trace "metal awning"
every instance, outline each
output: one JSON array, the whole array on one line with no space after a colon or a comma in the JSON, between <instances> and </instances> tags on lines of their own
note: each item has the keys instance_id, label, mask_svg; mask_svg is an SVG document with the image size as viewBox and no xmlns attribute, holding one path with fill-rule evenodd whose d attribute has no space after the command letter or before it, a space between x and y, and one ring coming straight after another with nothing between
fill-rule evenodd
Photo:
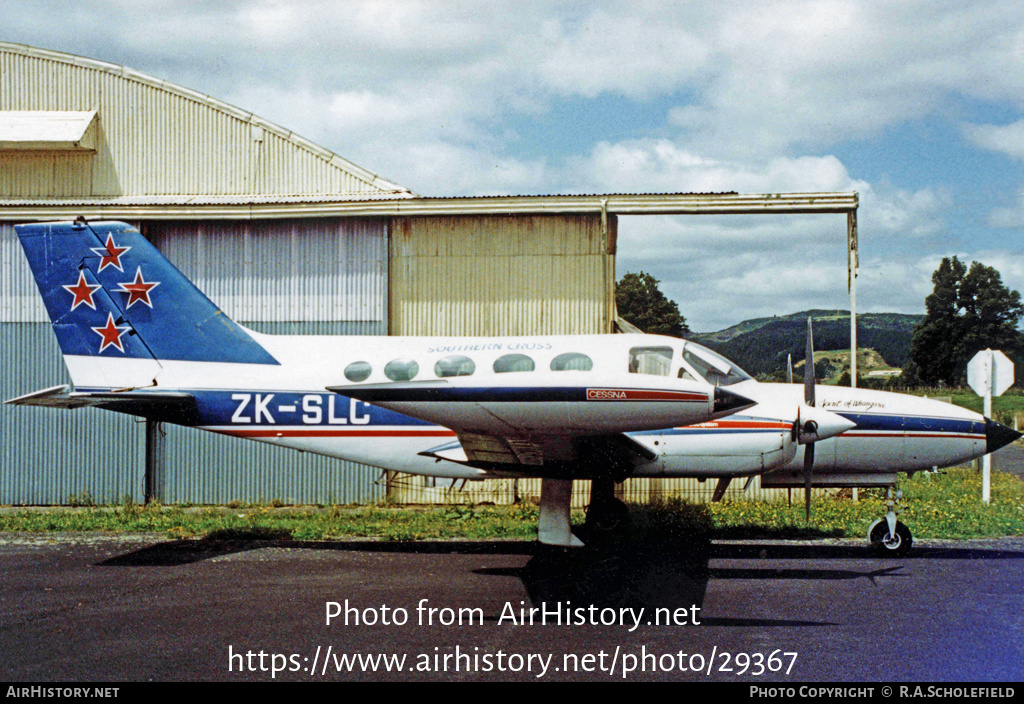
<instances>
[{"instance_id":1,"label":"metal awning","mask_svg":"<svg viewBox=\"0 0 1024 704\"><path fill-rule=\"evenodd\" d=\"M0 111L0 150L33 151L95 151L96 144L97 120L97 111Z\"/></svg>"},{"instance_id":2,"label":"metal awning","mask_svg":"<svg viewBox=\"0 0 1024 704\"><path fill-rule=\"evenodd\" d=\"M454 197L418 197L403 191L383 193L368 197L351 194L224 196L181 195L50 198L0 198L0 220L72 219L80 214L90 219L175 219L180 220L301 218L310 217L478 216L520 214L597 214L634 215L695 214L777 214L857 213L858 193L790 193L786 194L680 193Z\"/></svg>"}]
</instances>

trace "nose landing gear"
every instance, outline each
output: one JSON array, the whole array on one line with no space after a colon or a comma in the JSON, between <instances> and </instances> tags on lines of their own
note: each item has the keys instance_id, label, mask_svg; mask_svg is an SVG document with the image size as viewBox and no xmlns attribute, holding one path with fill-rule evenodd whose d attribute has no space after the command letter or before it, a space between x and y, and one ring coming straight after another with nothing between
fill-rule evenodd
<instances>
[{"instance_id":1,"label":"nose landing gear","mask_svg":"<svg viewBox=\"0 0 1024 704\"><path fill-rule=\"evenodd\" d=\"M903 492L894 492L891 486L887 490L887 504L888 510L885 517L872 523L868 531L868 540L870 545L878 554L893 557L905 556L910 550L913 542L911 532L907 526L897 520L897 508Z\"/></svg>"}]
</instances>

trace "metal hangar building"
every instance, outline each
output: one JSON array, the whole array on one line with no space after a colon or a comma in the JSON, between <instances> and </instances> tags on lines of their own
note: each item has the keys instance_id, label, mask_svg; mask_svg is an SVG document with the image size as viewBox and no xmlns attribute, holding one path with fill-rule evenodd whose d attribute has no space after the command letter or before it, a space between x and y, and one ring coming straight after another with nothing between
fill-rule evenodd
<instances>
[{"instance_id":1,"label":"metal hangar building","mask_svg":"<svg viewBox=\"0 0 1024 704\"><path fill-rule=\"evenodd\" d=\"M764 196L709 194L424 198L274 124L208 96L117 65L18 44L0 43L0 401L68 380L53 333L13 228L16 223L76 218L124 220L136 226L232 318L260 332L297 334L492 335L608 333L616 330L614 295L617 216L638 213L848 213L855 234L856 194L803 194ZM368 501L384 497L379 470L294 451L175 427L142 423L118 414L82 409L71 412L0 405L0 504L58 504L78 500L141 500L148 494L165 502L216 503L280 500L289 503Z\"/></svg>"}]
</instances>

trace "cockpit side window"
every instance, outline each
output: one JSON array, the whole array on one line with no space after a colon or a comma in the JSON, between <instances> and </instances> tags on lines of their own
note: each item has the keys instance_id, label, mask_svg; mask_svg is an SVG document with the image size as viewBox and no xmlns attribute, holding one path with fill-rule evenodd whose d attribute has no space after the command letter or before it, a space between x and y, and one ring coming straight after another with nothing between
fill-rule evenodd
<instances>
[{"instance_id":1,"label":"cockpit side window","mask_svg":"<svg viewBox=\"0 0 1024 704\"><path fill-rule=\"evenodd\" d=\"M680 367L678 374L678 378L689 381L697 381L696 377L691 373L684 367Z\"/></svg>"},{"instance_id":2,"label":"cockpit side window","mask_svg":"<svg viewBox=\"0 0 1024 704\"><path fill-rule=\"evenodd\" d=\"M630 373L648 374L669 377L673 352L672 347L635 347L630 349L628 369Z\"/></svg>"},{"instance_id":3,"label":"cockpit side window","mask_svg":"<svg viewBox=\"0 0 1024 704\"><path fill-rule=\"evenodd\" d=\"M750 375L727 359L709 349L688 341L683 350L683 359L685 364L708 383L714 386L726 386L751 379Z\"/></svg>"}]
</instances>

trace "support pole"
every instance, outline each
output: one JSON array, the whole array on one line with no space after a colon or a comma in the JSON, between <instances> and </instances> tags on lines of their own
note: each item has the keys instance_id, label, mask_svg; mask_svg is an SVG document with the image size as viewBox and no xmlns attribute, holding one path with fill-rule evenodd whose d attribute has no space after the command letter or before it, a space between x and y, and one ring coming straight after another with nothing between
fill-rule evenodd
<instances>
[{"instance_id":1,"label":"support pole","mask_svg":"<svg viewBox=\"0 0 1024 704\"><path fill-rule=\"evenodd\" d=\"M856 210L850 210L847 215L848 237L848 287L850 295L851 333L851 388L857 388L857 336L856 313L856 281L859 263L857 221Z\"/></svg>"},{"instance_id":2,"label":"support pole","mask_svg":"<svg viewBox=\"0 0 1024 704\"><path fill-rule=\"evenodd\" d=\"M160 422L146 419L144 500L147 504L154 501L163 501L165 494L165 433Z\"/></svg>"},{"instance_id":3,"label":"support pole","mask_svg":"<svg viewBox=\"0 0 1024 704\"><path fill-rule=\"evenodd\" d=\"M984 373L988 381L988 386L984 395L983 413L986 419L991 418L993 412L992 407L993 389L996 385L995 372L995 365L992 358L992 354L990 352L985 361ZM983 504L987 505L990 504L991 492L991 453L987 453L982 458L982 469L983 479L982 496Z\"/></svg>"}]
</instances>

